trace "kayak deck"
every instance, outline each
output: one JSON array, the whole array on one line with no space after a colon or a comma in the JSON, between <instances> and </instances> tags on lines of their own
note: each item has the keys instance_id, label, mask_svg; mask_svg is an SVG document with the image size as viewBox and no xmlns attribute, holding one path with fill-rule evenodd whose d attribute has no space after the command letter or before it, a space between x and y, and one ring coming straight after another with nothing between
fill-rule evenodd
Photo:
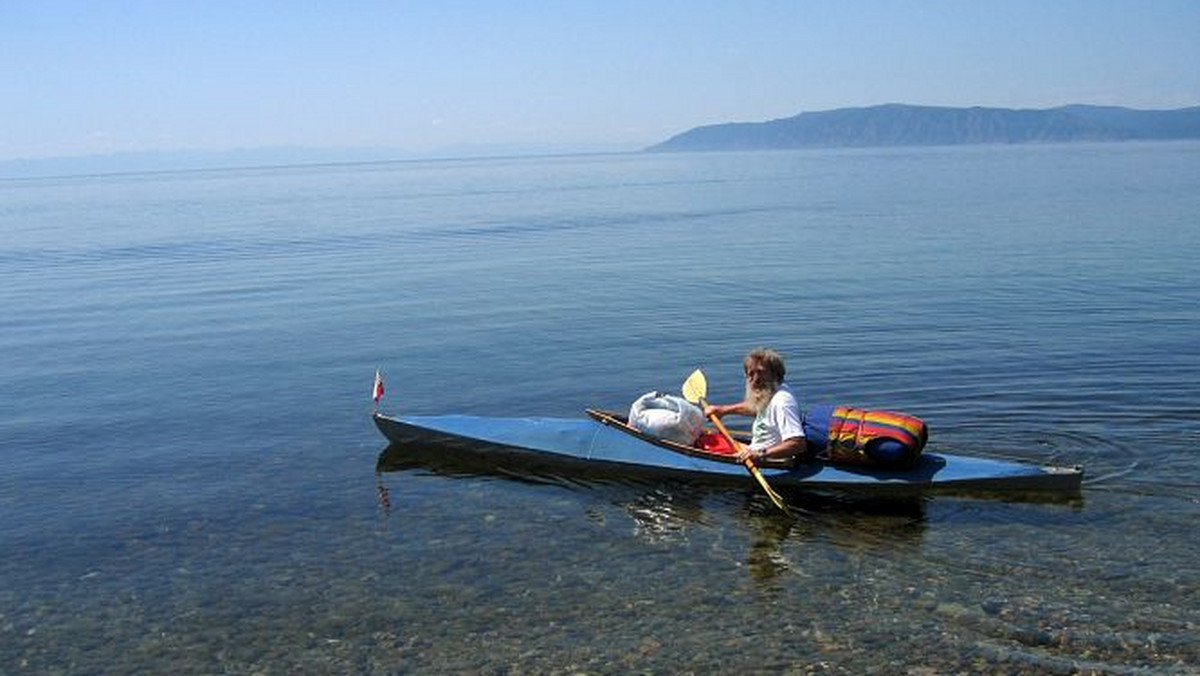
<instances>
[{"instance_id":1,"label":"kayak deck","mask_svg":"<svg viewBox=\"0 0 1200 676\"><path fill-rule=\"evenodd\" d=\"M521 467L553 467L589 475L640 477L654 476L712 483L752 484L754 480L740 463L727 454L713 453L647 436L631 428L616 414L589 410L590 418L500 418L459 415L394 417L376 413L373 421L393 446L453 452L459 458L473 458L505 470ZM836 465L813 461L763 463L761 471L775 489L828 490L885 493L903 493L951 490L998 492L1049 491L1064 493L1079 492L1083 468L1043 466L1004 460L926 452L911 468L897 469Z\"/></svg>"}]
</instances>

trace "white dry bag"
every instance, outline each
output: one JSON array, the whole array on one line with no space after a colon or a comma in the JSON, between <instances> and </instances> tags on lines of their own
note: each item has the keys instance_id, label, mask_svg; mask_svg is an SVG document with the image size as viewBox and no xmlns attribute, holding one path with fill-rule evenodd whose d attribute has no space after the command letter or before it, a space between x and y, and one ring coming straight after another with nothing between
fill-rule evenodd
<instances>
[{"instance_id":1,"label":"white dry bag","mask_svg":"<svg viewBox=\"0 0 1200 676\"><path fill-rule=\"evenodd\" d=\"M704 417L702 410L683 398L654 391L641 396L632 404L628 419L631 426L643 433L690 446L698 439L703 429Z\"/></svg>"}]
</instances>

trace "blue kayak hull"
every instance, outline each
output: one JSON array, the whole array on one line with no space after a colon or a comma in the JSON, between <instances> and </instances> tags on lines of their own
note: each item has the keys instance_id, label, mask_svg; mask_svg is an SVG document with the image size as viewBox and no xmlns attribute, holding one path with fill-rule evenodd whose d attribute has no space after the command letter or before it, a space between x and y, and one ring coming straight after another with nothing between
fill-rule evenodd
<instances>
[{"instance_id":1,"label":"blue kayak hull","mask_svg":"<svg viewBox=\"0 0 1200 676\"><path fill-rule=\"evenodd\" d=\"M754 484L754 479L739 463L705 457L694 450L645 438L623 425L582 418L502 418L459 415L398 417L375 414L373 420L394 447L444 451L517 467L522 466L573 468L585 473L637 477L657 476L717 483ZM787 467L761 467L761 471L774 488L880 492L923 492L937 489L1011 492L1034 491L1079 492L1083 474L1080 467L1052 467L995 459L926 452L912 468L891 469L799 462Z\"/></svg>"}]
</instances>

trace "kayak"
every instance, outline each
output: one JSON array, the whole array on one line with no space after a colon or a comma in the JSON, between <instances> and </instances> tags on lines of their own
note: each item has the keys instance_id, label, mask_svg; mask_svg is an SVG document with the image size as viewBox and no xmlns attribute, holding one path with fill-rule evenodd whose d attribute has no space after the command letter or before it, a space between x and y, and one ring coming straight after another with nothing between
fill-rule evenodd
<instances>
[{"instance_id":1,"label":"kayak","mask_svg":"<svg viewBox=\"0 0 1200 676\"><path fill-rule=\"evenodd\" d=\"M588 408L588 418L508 418L455 415L394 417L375 412L374 422L396 452L432 453L451 459L476 461L502 472L546 469L588 476L676 479L716 484L753 485L755 480L728 450L707 450L648 436L629 426L622 415ZM938 491L1031 492L1078 493L1084 473L1081 467L1046 466L1008 460L926 452L910 467L899 469L833 464L814 460L773 461L760 464L761 473L775 489L891 494Z\"/></svg>"}]
</instances>

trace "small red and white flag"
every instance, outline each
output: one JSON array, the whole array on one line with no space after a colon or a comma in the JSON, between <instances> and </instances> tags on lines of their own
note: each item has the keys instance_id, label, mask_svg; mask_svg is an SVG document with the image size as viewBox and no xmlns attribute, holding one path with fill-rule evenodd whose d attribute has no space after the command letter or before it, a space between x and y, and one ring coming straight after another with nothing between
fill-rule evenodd
<instances>
[{"instance_id":1,"label":"small red and white flag","mask_svg":"<svg viewBox=\"0 0 1200 676\"><path fill-rule=\"evenodd\" d=\"M385 389L383 379L378 369L377 370L375 376L372 394L374 402L378 403L383 397Z\"/></svg>"}]
</instances>

